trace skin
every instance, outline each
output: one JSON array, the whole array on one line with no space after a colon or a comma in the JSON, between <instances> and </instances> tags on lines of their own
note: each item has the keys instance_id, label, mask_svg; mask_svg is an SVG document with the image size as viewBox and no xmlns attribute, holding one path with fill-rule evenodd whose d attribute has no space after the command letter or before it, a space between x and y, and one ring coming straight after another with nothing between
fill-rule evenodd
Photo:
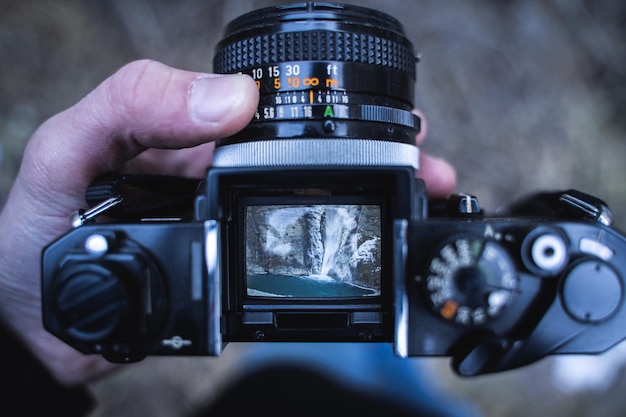
<instances>
[{"instance_id":1,"label":"skin","mask_svg":"<svg viewBox=\"0 0 626 417\"><path fill-rule=\"evenodd\" d=\"M69 230L68 215L84 205L84 191L91 181L104 172L153 173L201 177L211 163L214 140L236 133L250 122L258 105L259 94L253 79L244 75L213 75L177 70L154 61L144 60L130 63L119 70L73 106L49 119L38 128L28 142L19 173L0 216L0 320L20 338L62 384L73 385L88 382L117 367L96 355L82 355L47 332L42 326L40 290L40 255L44 246ZM455 189L456 173L448 163L421 152L419 174L426 182L431 198L444 197ZM418 145L424 140L426 133L425 128L416 139Z\"/></svg>"}]
</instances>

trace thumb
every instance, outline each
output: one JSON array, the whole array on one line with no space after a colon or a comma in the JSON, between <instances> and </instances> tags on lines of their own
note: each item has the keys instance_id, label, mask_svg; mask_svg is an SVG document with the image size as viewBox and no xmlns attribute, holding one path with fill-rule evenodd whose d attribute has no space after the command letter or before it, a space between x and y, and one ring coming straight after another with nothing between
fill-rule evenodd
<instances>
[{"instance_id":1,"label":"thumb","mask_svg":"<svg viewBox=\"0 0 626 417\"><path fill-rule=\"evenodd\" d=\"M123 164L149 148L181 149L191 147L236 133L249 123L258 103L258 89L249 76L204 74L178 70L153 61L145 60L131 63L120 69L74 106L50 119L33 135L25 154L24 173L32 173L34 168L44 176L33 176L34 183L28 184L43 192L50 189L50 178L54 178L56 192L81 191L97 176L103 172L120 170Z\"/></svg>"}]
</instances>

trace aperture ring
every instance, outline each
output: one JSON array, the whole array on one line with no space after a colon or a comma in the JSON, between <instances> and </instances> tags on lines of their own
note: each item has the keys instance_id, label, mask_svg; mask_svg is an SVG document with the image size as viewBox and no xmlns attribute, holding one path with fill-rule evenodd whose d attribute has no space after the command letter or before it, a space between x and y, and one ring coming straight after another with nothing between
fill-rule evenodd
<instances>
[{"instance_id":1,"label":"aperture ring","mask_svg":"<svg viewBox=\"0 0 626 417\"><path fill-rule=\"evenodd\" d=\"M214 70L218 73L232 73L259 66L291 61L325 61L354 62L380 66L394 69L404 72L414 79L416 75L416 59L410 44L368 34L336 31L303 31L301 32L282 32L249 37L237 40L225 39L218 46L214 61Z\"/></svg>"},{"instance_id":2,"label":"aperture ring","mask_svg":"<svg viewBox=\"0 0 626 417\"><path fill-rule=\"evenodd\" d=\"M305 119L315 119L319 120L330 119L345 119L397 124L420 130L420 121L419 117L412 113L401 109L372 105L283 105L281 106L260 106L259 111L256 116L256 120L269 121L279 121Z\"/></svg>"}]
</instances>

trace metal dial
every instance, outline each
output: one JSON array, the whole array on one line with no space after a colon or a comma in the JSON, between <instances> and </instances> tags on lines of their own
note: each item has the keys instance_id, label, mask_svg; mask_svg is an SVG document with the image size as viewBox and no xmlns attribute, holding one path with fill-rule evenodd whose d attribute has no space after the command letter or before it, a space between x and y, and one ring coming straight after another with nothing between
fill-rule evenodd
<instances>
[{"instance_id":1,"label":"metal dial","mask_svg":"<svg viewBox=\"0 0 626 417\"><path fill-rule=\"evenodd\" d=\"M445 243L429 262L425 283L428 298L435 313L447 320L463 325L481 325L500 315L512 299L518 287L518 280L515 267L507 252L499 243L479 237L464 236L455 238Z\"/></svg>"}]
</instances>

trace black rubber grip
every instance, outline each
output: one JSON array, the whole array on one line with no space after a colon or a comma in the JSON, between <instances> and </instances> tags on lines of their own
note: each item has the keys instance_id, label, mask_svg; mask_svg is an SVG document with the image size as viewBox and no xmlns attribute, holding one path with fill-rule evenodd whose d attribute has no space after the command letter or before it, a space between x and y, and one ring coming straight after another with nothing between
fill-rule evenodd
<instances>
[{"instance_id":1,"label":"black rubber grip","mask_svg":"<svg viewBox=\"0 0 626 417\"><path fill-rule=\"evenodd\" d=\"M214 62L214 71L220 73L232 73L255 67L283 62L306 61L329 61L362 63L390 68L403 72L412 78L416 76L416 59L410 44L364 33L327 31L308 31L306 32L286 32L252 36L234 41L231 43L225 42L223 48L217 51Z\"/></svg>"}]
</instances>

